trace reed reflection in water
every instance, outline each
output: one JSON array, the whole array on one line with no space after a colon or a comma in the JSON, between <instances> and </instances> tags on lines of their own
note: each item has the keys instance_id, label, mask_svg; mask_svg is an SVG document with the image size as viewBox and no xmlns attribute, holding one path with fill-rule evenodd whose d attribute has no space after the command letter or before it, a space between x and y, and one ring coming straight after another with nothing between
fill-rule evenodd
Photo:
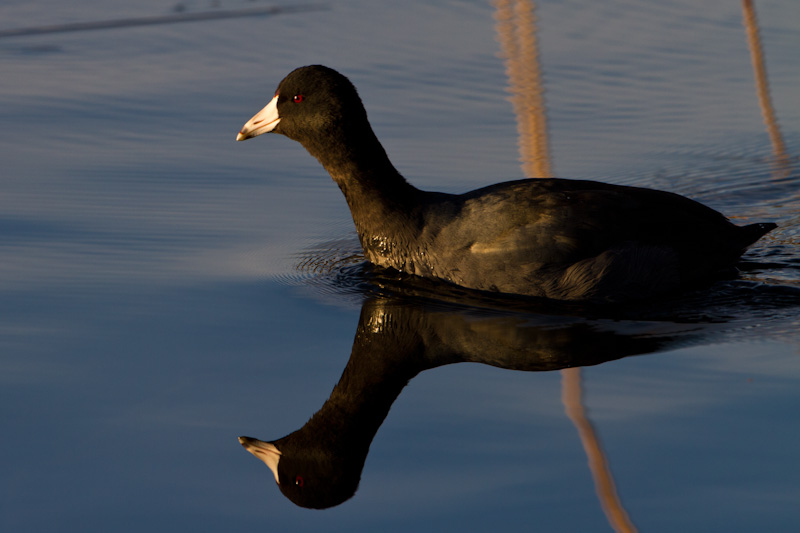
<instances>
[{"instance_id":1,"label":"reed reflection in water","mask_svg":"<svg viewBox=\"0 0 800 533\"><path fill-rule=\"evenodd\" d=\"M535 7L533 2L522 0L494 0L497 39L501 46L501 56L504 60L509 83L508 90L517 120L518 129L520 158L524 175L528 177L548 178L553 176L551 165L544 94L536 33Z\"/></svg>"},{"instance_id":2,"label":"reed reflection in water","mask_svg":"<svg viewBox=\"0 0 800 533\"><path fill-rule=\"evenodd\" d=\"M535 4L530 0L494 0L497 38L501 46L509 83L509 90L518 125L519 147L523 173L529 178L548 178L553 176L552 171L546 115L546 109L536 33ZM636 530L618 495L610 468L596 432L586 414L582 398L582 379L579 367L562 370L562 398L566 413L575 426L587 455L589 467L595 484L595 490L610 524L615 531L628 533Z\"/></svg>"},{"instance_id":3,"label":"reed reflection in water","mask_svg":"<svg viewBox=\"0 0 800 533\"><path fill-rule=\"evenodd\" d=\"M786 177L791 170L785 144L780 129L770 93L766 67L754 4L752 0L742 0L743 21L746 31L748 46L750 51L759 104L772 147L775 160L782 169L781 177Z\"/></svg>"}]
</instances>

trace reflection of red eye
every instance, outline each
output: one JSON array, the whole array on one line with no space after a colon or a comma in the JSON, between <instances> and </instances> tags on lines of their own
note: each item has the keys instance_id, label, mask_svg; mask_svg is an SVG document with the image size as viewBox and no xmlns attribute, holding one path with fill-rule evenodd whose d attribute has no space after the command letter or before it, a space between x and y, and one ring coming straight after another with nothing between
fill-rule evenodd
<instances>
[{"instance_id":1,"label":"reflection of red eye","mask_svg":"<svg viewBox=\"0 0 800 533\"><path fill-rule=\"evenodd\" d=\"M303 101L304 97L303 95L299 94L298 94L294 96L292 100L295 103L299 103Z\"/></svg>"},{"instance_id":2,"label":"reflection of red eye","mask_svg":"<svg viewBox=\"0 0 800 533\"><path fill-rule=\"evenodd\" d=\"M295 484L300 487L303 487L304 483L304 481L303 477L298 475L295 480Z\"/></svg>"}]
</instances>

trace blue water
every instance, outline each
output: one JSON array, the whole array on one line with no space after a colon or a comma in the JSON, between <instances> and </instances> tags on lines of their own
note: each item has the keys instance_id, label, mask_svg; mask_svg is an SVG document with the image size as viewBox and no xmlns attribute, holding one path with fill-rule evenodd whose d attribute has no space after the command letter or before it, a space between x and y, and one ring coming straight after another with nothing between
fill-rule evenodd
<instances>
[{"instance_id":1,"label":"blue water","mask_svg":"<svg viewBox=\"0 0 800 533\"><path fill-rule=\"evenodd\" d=\"M514 527L550 531L611 531L598 499L581 442L561 403L563 365L582 365L583 402L606 455L623 506L639 531L793 531L800 520L800 418L800 219L800 72L795 54L800 40L800 5L792 0L756 3L770 92L787 156L777 158L761 116L739 2L722 2L538 2L536 12L552 164L556 175L662 188L690 196L744 222L773 220L781 226L751 250L741 278L619 315L470 299L463 295L376 277L361 263L347 206L330 178L300 146L276 135L234 143L239 127L269 100L278 81L295 66L322 62L347 74L358 87L376 131L399 170L421 188L458 192L521 176L515 120L490 3L474 1L381 3L341 0L278 14L182 22L172 16L268 6L261 1L143 1L115 7L96 0L66 3L7 1L0 8L0 408L0 527L5 531L264 530L478 531ZM268 469L237 444L239 434L273 440L297 430L325 403L346 366L373 355L357 338L378 340L391 334L377 362L412 359L399 350L407 344L428 358L395 402L373 439L355 496L329 511L306 511L281 496ZM93 29L44 33L41 28L88 22ZM154 17L162 23L116 27L108 22ZM3 37L3 32L22 28L29 34Z\"/></svg>"}]
</instances>

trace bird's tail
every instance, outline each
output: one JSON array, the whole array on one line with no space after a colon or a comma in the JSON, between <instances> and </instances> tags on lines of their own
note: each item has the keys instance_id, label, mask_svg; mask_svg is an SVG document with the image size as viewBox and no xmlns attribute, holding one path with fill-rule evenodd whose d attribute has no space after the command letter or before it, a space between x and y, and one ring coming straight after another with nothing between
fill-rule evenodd
<instances>
[{"instance_id":1,"label":"bird's tail","mask_svg":"<svg viewBox=\"0 0 800 533\"><path fill-rule=\"evenodd\" d=\"M741 227L742 233L741 231L743 245L746 247L751 245L761 238L763 236L777 227L777 224L773 223L757 223Z\"/></svg>"}]
</instances>

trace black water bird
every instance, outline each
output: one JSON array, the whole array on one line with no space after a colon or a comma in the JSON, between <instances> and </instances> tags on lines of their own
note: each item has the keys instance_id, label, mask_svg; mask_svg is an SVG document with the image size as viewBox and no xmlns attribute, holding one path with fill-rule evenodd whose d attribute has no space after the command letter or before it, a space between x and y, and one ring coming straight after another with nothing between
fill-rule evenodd
<instances>
[{"instance_id":1,"label":"black water bird","mask_svg":"<svg viewBox=\"0 0 800 533\"><path fill-rule=\"evenodd\" d=\"M236 139L243 140L274 131L299 142L322 164L345 195L367 260L378 266L420 276L442 280L471 289L565 300L622 301L649 297L682 289L732 270L747 248L777 225L768 222L736 227L718 212L688 198L669 192L582 180L552 179L527 179L496 184L462 194L450 194L422 191L409 184L393 166L369 124L366 112L354 86L346 77L327 67L316 65L295 69L279 85L271 102L243 126Z\"/></svg>"}]
</instances>

